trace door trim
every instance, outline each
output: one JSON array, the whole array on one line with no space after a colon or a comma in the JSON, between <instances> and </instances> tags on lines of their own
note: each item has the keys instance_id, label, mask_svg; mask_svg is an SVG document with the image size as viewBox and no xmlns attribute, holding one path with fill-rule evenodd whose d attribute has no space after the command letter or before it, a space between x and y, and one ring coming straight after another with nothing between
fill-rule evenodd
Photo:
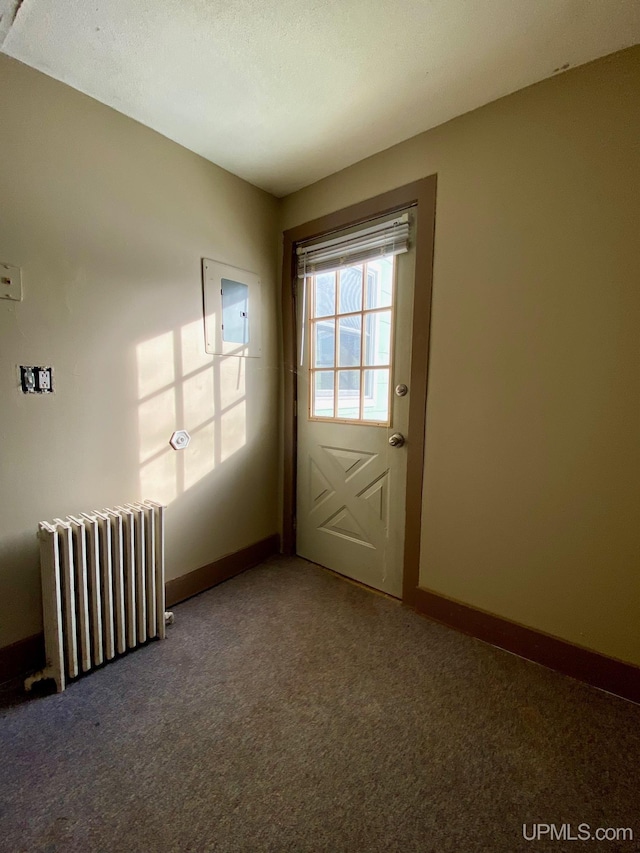
<instances>
[{"instance_id":1,"label":"door trim","mask_svg":"<svg viewBox=\"0 0 640 853\"><path fill-rule=\"evenodd\" d=\"M416 252L410 385L409 422L407 449L406 512L403 576L403 602L416 605L418 593L427 393L431 316L437 175L435 174L284 231L283 236L282 297L284 383L283 442L284 446L282 552L293 556L296 548L295 513L296 503L297 429L297 354L295 290L297 281L295 248L299 242L317 238L341 229L412 206L417 206L418 212L415 240Z\"/></svg>"}]
</instances>

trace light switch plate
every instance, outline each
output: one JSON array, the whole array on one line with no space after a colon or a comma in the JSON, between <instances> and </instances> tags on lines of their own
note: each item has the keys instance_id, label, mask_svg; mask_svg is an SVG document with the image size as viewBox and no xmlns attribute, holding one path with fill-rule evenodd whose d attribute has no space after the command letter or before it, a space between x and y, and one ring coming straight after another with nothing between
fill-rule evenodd
<instances>
[{"instance_id":1,"label":"light switch plate","mask_svg":"<svg viewBox=\"0 0 640 853\"><path fill-rule=\"evenodd\" d=\"M22 301L22 291L21 268L12 265L0 262L0 298L18 301Z\"/></svg>"},{"instance_id":2,"label":"light switch plate","mask_svg":"<svg viewBox=\"0 0 640 853\"><path fill-rule=\"evenodd\" d=\"M36 394L36 368L29 366L20 366L19 368L21 387L24 394Z\"/></svg>"},{"instance_id":3,"label":"light switch plate","mask_svg":"<svg viewBox=\"0 0 640 853\"><path fill-rule=\"evenodd\" d=\"M49 366L28 366L20 365L19 369L20 385L24 394L50 394L54 393L53 378L53 368Z\"/></svg>"}]
</instances>

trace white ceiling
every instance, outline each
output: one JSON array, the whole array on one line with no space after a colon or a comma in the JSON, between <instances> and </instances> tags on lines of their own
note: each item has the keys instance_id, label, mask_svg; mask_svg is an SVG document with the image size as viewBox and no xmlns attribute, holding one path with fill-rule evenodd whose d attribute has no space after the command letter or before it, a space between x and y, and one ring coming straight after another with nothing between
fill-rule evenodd
<instances>
[{"instance_id":1,"label":"white ceiling","mask_svg":"<svg viewBox=\"0 0 640 853\"><path fill-rule=\"evenodd\" d=\"M6 53L124 113L279 197L447 120L549 76L567 64L572 67L640 42L640 2L636 0L135 0L0 0L0 47Z\"/></svg>"}]
</instances>

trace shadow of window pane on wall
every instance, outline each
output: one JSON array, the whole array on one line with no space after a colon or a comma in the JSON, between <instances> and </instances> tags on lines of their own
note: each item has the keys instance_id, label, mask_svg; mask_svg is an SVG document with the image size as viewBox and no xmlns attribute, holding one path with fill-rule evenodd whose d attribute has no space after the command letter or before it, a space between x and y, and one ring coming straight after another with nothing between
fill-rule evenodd
<instances>
[{"instance_id":1,"label":"shadow of window pane on wall","mask_svg":"<svg viewBox=\"0 0 640 853\"><path fill-rule=\"evenodd\" d=\"M246 360L235 355L213 356L204 351L202 319L200 319L139 343L136 348L138 391L138 418L140 483L142 495L168 504L190 488L246 444ZM175 429L187 429L191 436L191 443L185 451L175 451L169 445L169 438Z\"/></svg>"}]
</instances>

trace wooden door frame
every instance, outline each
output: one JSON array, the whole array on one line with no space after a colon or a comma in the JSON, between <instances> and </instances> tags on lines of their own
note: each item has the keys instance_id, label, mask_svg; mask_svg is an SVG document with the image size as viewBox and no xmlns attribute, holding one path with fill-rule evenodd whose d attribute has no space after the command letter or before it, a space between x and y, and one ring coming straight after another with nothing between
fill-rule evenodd
<instances>
[{"instance_id":1,"label":"wooden door frame","mask_svg":"<svg viewBox=\"0 0 640 853\"><path fill-rule=\"evenodd\" d=\"M283 237L282 300L284 381L283 440L284 444L282 550L284 554L295 555L296 543L295 517L296 505L297 441L297 353L295 293L297 284L296 257L296 244L412 206L417 206L418 212L415 240L415 276L407 454L406 511L403 581L403 602L415 606L418 594L427 393L431 316L437 175L430 176L284 231Z\"/></svg>"}]
</instances>

